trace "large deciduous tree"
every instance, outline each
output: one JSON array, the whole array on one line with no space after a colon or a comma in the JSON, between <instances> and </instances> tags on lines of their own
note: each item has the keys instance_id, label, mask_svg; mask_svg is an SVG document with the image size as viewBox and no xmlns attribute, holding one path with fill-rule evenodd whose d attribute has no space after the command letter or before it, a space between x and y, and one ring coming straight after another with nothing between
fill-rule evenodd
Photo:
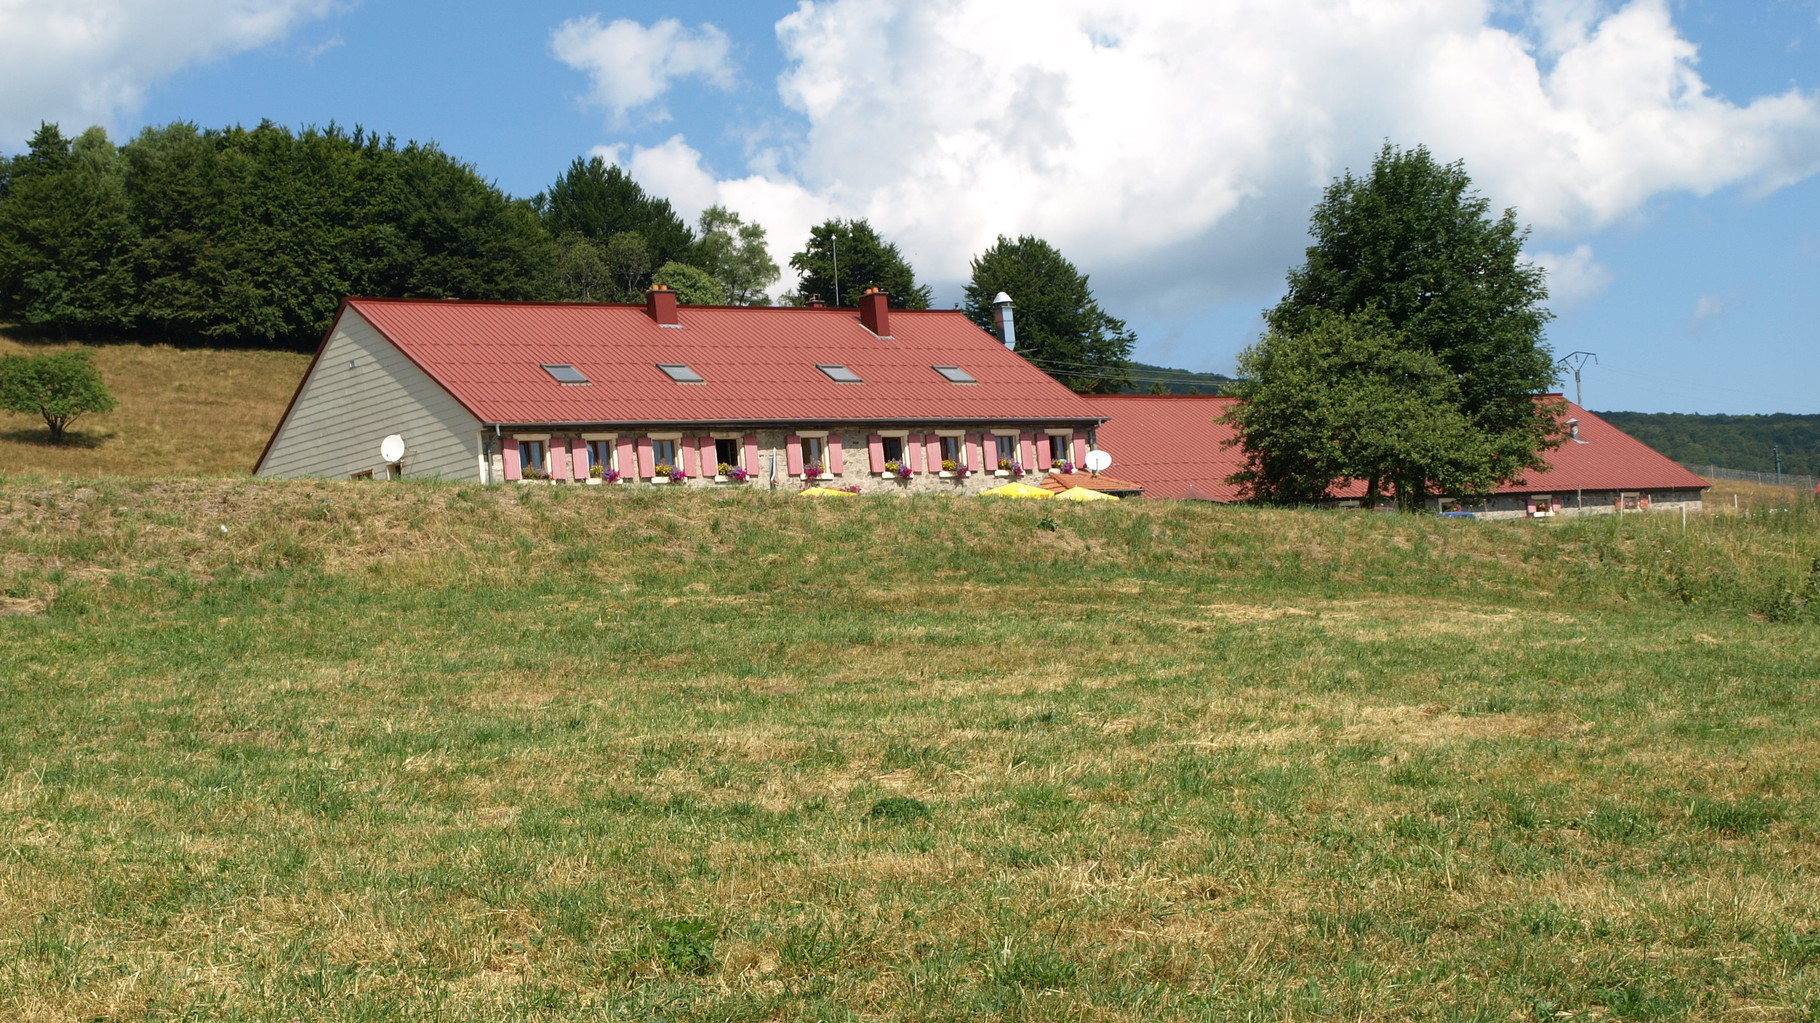
<instances>
[{"instance_id":1,"label":"large deciduous tree","mask_svg":"<svg viewBox=\"0 0 1820 1023\"><path fill-rule=\"evenodd\" d=\"M813 228L804 249L794 254L789 263L799 274L796 299L803 302L815 297L833 306L856 307L865 289L875 287L885 290L891 307L910 309L928 309L932 295L928 286L916 284L915 274L895 244L885 242L866 220L830 220Z\"/></svg>"},{"instance_id":2,"label":"large deciduous tree","mask_svg":"<svg viewBox=\"0 0 1820 1023\"><path fill-rule=\"evenodd\" d=\"M1129 385L1130 356L1135 338L1124 322L1105 313L1092 296L1087 277L1045 240L1025 235L1014 240L999 235L994 245L971 261L971 280L964 290L964 306L967 316L984 329L994 329L993 299L1001 290L1014 301L1015 342L1017 351L1071 389L1081 393L1117 393Z\"/></svg>"},{"instance_id":3,"label":"large deciduous tree","mask_svg":"<svg viewBox=\"0 0 1820 1023\"><path fill-rule=\"evenodd\" d=\"M738 214L719 206L713 206L702 212L698 223L699 237L690 262L708 273L718 284L724 294L723 303L738 306L762 306L771 304L766 290L780 278L780 270L768 253L765 229L761 225L744 223Z\"/></svg>"},{"instance_id":4,"label":"large deciduous tree","mask_svg":"<svg viewBox=\"0 0 1820 1023\"><path fill-rule=\"evenodd\" d=\"M622 293L641 294L649 283L651 270L670 261L686 261L696 239L688 226L675 212L668 200L647 194L623 169L598 157L577 158L554 184L534 200L545 226L553 237L579 236L599 246L605 258L621 270L640 263L630 257L631 242L618 236L635 234L645 247L642 270L630 284L620 279Z\"/></svg>"},{"instance_id":5,"label":"large deciduous tree","mask_svg":"<svg viewBox=\"0 0 1820 1023\"><path fill-rule=\"evenodd\" d=\"M44 124L35 135L28 151L12 162L0 211L0 318L67 331L118 328L131 323L134 315L132 257L137 234L128 197L126 163L99 127L89 129L72 142L64 138L56 125Z\"/></svg>"},{"instance_id":6,"label":"large deciduous tree","mask_svg":"<svg viewBox=\"0 0 1820 1023\"><path fill-rule=\"evenodd\" d=\"M1511 209L1494 218L1460 163L1439 164L1423 146L1405 150L1386 144L1363 178L1348 173L1332 183L1314 212L1306 264L1289 272L1286 297L1266 315L1269 332L1241 358L1246 370L1233 392L1247 400L1230 415L1240 430L1247 463L1238 477L1258 498L1282 501L1317 500L1343 478L1389 483L1402 507L1414 508L1431 489L1452 494L1481 493L1545 464L1542 452L1559 441L1557 407L1537 397L1556 381L1552 354L1542 339L1546 294L1543 271L1520 258L1524 236ZM1314 444L1285 411L1298 389L1282 384L1286 373L1306 374L1317 365L1327 388L1357 387L1366 397L1325 418L1323 444ZM1421 428L1379 421L1392 415ZM1377 437L1369 444L1359 441L1361 429ZM1338 409L1343 391L1322 407Z\"/></svg>"}]
</instances>

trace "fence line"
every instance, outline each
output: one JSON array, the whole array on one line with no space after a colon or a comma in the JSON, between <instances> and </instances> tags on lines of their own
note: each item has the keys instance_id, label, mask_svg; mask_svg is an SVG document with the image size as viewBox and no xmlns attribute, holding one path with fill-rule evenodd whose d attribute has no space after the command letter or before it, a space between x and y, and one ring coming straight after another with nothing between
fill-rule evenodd
<instances>
[{"instance_id":1,"label":"fence line","mask_svg":"<svg viewBox=\"0 0 1820 1023\"><path fill-rule=\"evenodd\" d=\"M1679 463L1685 468L1708 479L1723 479L1754 482L1769 485L1789 487L1811 492L1820 484L1820 477L1783 473L1769 473L1729 469L1710 465L1703 466L1686 463Z\"/></svg>"}]
</instances>

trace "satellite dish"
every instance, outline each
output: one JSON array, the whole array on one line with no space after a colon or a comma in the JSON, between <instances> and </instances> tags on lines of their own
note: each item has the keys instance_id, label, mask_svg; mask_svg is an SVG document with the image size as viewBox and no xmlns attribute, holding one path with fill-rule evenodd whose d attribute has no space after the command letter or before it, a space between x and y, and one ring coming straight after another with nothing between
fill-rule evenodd
<instances>
[{"instance_id":1,"label":"satellite dish","mask_svg":"<svg viewBox=\"0 0 1820 1023\"><path fill-rule=\"evenodd\" d=\"M381 458L388 463L396 463L402 460L405 453L405 441L401 435L395 434L383 438L380 448Z\"/></svg>"},{"instance_id":2,"label":"satellite dish","mask_svg":"<svg viewBox=\"0 0 1820 1023\"><path fill-rule=\"evenodd\" d=\"M1102 450L1095 450L1088 452L1084 464L1090 472L1097 473L1103 471L1112 464L1112 458L1108 453Z\"/></svg>"}]
</instances>

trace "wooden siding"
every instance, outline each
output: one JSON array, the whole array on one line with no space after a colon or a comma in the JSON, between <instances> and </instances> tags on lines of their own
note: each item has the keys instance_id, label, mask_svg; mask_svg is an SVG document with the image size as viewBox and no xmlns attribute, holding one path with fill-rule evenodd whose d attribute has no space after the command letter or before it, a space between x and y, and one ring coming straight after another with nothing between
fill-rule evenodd
<instances>
[{"instance_id":1,"label":"wooden siding","mask_svg":"<svg viewBox=\"0 0 1820 1023\"><path fill-rule=\"evenodd\" d=\"M402 474L410 478L479 479L481 438L479 422L351 308L343 313L255 474L282 477L324 476L336 477L385 467L378 450L384 437L395 432L405 437L407 453Z\"/></svg>"}]
</instances>

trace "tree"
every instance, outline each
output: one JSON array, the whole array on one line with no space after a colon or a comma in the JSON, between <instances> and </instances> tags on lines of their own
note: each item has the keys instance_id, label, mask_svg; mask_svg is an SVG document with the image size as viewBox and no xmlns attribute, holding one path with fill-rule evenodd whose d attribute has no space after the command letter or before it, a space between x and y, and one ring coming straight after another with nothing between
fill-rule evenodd
<instances>
[{"instance_id":1,"label":"tree","mask_svg":"<svg viewBox=\"0 0 1820 1023\"><path fill-rule=\"evenodd\" d=\"M768 254L765 229L761 225L743 223L739 215L719 206L712 206L702 213L698 221L699 238L692 253L691 263L705 271L717 282L724 294L723 303L738 306L762 306L771 304L766 290L780 278L780 270Z\"/></svg>"},{"instance_id":2,"label":"tree","mask_svg":"<svg viewBox=\"0 0 1820 1023\"><path fill-rule=\"evenodd\" d=\"M62 442L69 424L85 413L110 411L116 404L90 359L90 353L83 349L70 349L36 356L12 355L0 357L0 410L21 414L41 416L47 424L52 442Z\"/></svg>"},{"instance_id":3,"label":"tree","mask_svg":"<svg viewBox=\"0 0 1820 1023\"><path fill-rule=\"evenodd\" d=\"M914 272L895 245L884 241L866 220L830 220L813 228L804 249L791 256L790 265L800 273L796 295L801 302L815 296L831 305L856 308L865 289L873 286L886 291L891 308L928 309L932 296L929 287L916 285Z\"/></svg>"},{"instance_id":4,"label":"tree","mask_svg":"<svg viewBox=\"0 0 1820 1023\"><path fill-rule=\"evenodd\" d=\"M26 154L13 161L4 201L0 203L0 317L22 323L55 327L61 331L115 328L131 323L134 317L132 255L136 242L128 199L125 162L100 128L90 128L72 142L64 138L56 125L44 124L35 135Z\"/></svg>"},{"instance_id":5,"label":"tree","mask_svg":"<svg viewBox=\"0 0 1820 1023\"><path fill-rule=\"evenodd\" d=\"M1498 481L1495 461L1487 458L1486 442L1460 407L1458 378L1432 353L1403 346L1380 312L1367 310L1350 315L1317 310L1298 333L1271 332L1240 355L1238 392L1244 399L1226 417L1247 437L1270 437L1269 445L1246 445L1247 466L1232 478L1257 498L1279 504L1318 501L1339 481L1365 480L1369 507L1389 487L1403 510L1416 510L1431 484L1450 494L1483 493Z\"/></svg>"},{"instance_id":6,"label":"tree","mask_svg":"<svg viewBox=\"0 0 1820 1023\"><path fill-rule=\"evenodd\" d=\"M725 305L725 294L720 284L705 271L695 266L673 261L658 268L652 275L652 285L663 285L676 293L680 305Z\"/></svg>"},{"instance_id":7,"label":"tree","mask_svg":"<svg viewBox=\"0 0 1820 1023\"><path fill-rule=\"evenodd\" d=\"M1386 144L1362 179L1347 173L1332 184L1313 213L1307 262L1288 273L1289 292L1266 316L1270 332L1247 357L1250 369L1234 392L1250 402L1233 413L1248 460L1245 480L1260 499L1311 499L1342 477L1390 482L1402 507L1415 507L1432 487L1453 494L1481 492L1546 464L1541 452L1559 442L1557 409L1536 397L1555 382L1553 357L1540 335L1548 314L1543 271L1520 260L1523 238L1512 209L1493 220L1460 163L1439 165L1424 147L1404 151ZM1324 448L1286 431L1291 417L1278 414L1293 392L1274 376L1312 363L1349 375L1330 379L1333 388L1355 384L1370 395L1351 418L1328 416ZM1368 445L1332 433L1343 426L1363 431L1373 415L1416 416L1422 431L1380 424L1384 442ZM1387 381L1412 392L1393 402ZM1300 345L1310 351L1279 359L1279 350ZM1445 451L1427 441L1445 435ZM1355 454L1334 457L1334 446ZM1328 476L1316 493L1308 487Z\"/></svg>"},{"instance_id":8,"label":"tree","mask_svg":"<svg viewBox=\"0 0 1820 1023\"><path fill-rule=\"evenodd\" d=\"M608 249L616 235L634 233L641 238L646 249L645 275L626 291L641 295L649 282L649 270L672 260L686 261L696 238L667 200L647 194L623 169L596 156L588 159L577 158L552 186L533 201L549 233L558 239L576 234Z\"/></svg>"},{"instance_id":9,"label":"tree","mask_svg":"<svg viewBox=\"0 0 1820 1023\"><path fill-rule=\"evenodd\" d=\"M994 330L993 298L1002 291L1013 300L1016 350L1062 383L1079 393L1117 393L1130 385L1130 356L1135 339L1124 322L1105 313L1093 298L1087 279L1047 241L1026 235L1012 241L1001 234L994 245L971 261L971 280L964 290L964 308L968 317L984 329Z\"/></svg>"}]
</instances>

